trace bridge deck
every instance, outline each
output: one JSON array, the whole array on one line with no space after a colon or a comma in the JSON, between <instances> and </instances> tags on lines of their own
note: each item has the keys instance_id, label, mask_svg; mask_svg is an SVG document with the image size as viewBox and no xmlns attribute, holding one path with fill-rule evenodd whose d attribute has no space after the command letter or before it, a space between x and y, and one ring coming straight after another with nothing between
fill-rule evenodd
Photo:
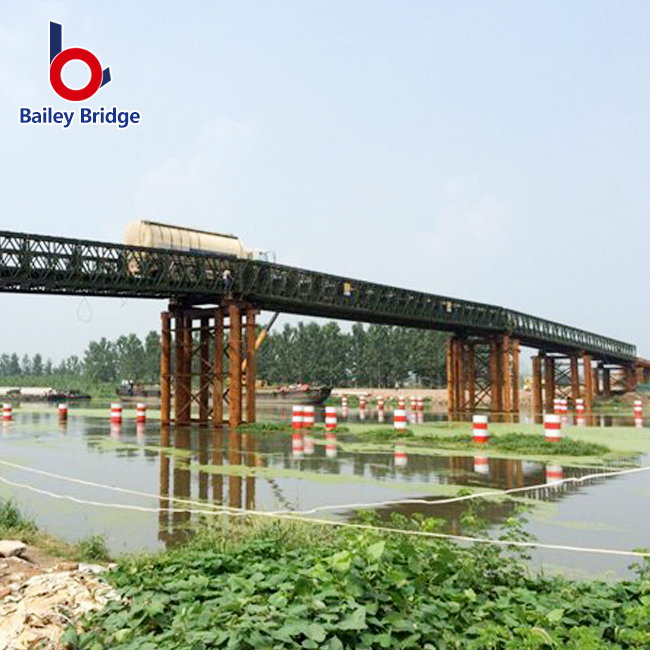
<instances>
[{"instance_id":1,"label":"bridge deck","mask_svg":"<svg viewBox=\"0 0 650 650\"><path fill-rule=\"evenodd\" d=\"M233 273L235 294L263 309L366 322L442 330L479 335L507 333L521 340L522 344L552 352L567 353L581 351L610 363L633 362L636 356L636 348L631 344L501 307L399 288L272 263L236 259L219 255L133 247L116 244L0 231L0 291L10 292L176 299L187 303L200 304L218 304L224 297L222 273L227 267Z\"/></svg>"}]
</instances>

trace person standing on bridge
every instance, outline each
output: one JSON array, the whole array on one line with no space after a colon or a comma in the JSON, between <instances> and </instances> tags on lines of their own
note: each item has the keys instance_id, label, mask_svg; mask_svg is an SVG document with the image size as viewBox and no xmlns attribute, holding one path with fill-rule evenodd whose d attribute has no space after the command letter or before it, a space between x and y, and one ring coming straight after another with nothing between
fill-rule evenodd
<instances>
[{"instance_id":1,"label":"person standing on bridge","mask_svg":"<svg viewBox=\"0 0 650 650\"><path fill-rule=\"evenodd\" d=\"M233 279L232 274L229 269L225 269L222 274L222 277L224 285L224 292L227 298L232 298L231 291L232 293Z\"/></svg>"}]
</instances>

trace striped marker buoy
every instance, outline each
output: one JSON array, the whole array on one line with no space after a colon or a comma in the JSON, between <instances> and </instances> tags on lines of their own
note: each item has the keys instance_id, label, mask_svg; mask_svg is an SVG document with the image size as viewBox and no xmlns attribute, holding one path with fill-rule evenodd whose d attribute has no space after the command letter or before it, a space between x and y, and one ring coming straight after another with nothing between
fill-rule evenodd
<instances>
[{"instance_id":1,"label":"striped marker buoy","mask_svg":"<svg viewBox=\"0 0 650 650\"><path fill-rule=\"evenodd\" d=\"M307 429L312 429L314 425L315 421L315 409L313 405L306 405L302 407L303 423L303 427Z\"/></svg>"},{"instance_id":2,"label":"striped marker buoy","mask_svg":"<svg viewBox=\"0 0 650 650\"><path fill-rule=\"evenodd\" d=\"M581 415L584 414L585 410L585 406L584 399L582 398L576 398L575 403L575 410L577 415Z\"/></svg>"},{"instance_id":3,"label":"striped marker buoy","mask_svg":"<svg viewBox=\"0 0 650 650\"><path fill-rule=\"evenodd\" d=\"M424 411L424 398L422 397L417 397L416 402L417 409L420 413Z\"/></svg>"},{"instance_id":4,"label":"striped marker buoy","mask_svg":"<svg viewBox=\"0 0 650 650\"><path fill-rule=\"evenodd\" d=\"M644 424L643 418L634 418L634 424L636 428L643 428Z\"/></svg>"},{"instance_id":5,"label":"striped marker buoy","mask_svg":"<svg viewBox=\"0 0 650 650\"><path fill-rule=\"evenodd\" d=\"M473 441L477 443L487 443L489 438L488 425L488 415L479 414L477 415L473 415Z\"/></svg>"},{"instance_id":6,"label":"striped marker buoy","mask_svg":"<svg viewBox=\"0 0 650 650\"><path fill-rule=\"evenodd\" d=\"M110 409L110 420L111 422L120 424L122 421L122 405L119 403L112 403Z\"/></svg>"},{"instance_id":7,"label":"striped marker buoy","mask_svg":"<svg viewBox=\"0 0 650 650\"><path fill-rule=\"evenodd\" d=\"M633 411L635 419L636 418L643 418L643 404L642 400L638 399L635 399L634 402Z\"/></svg>"},{"instance_id":8,"label":"striped marker buoy","mask_svg":"<svg viewBox=\"0 0 650 650\"><path fill-rule=\"evenodd\" d=\"M146 416L147 408L146 404L142 403L137 403L136 408L136 423L146 423Z\"/></svg>"},{"instance_id":9,"label":"striped marker buoy","mask_svg":"<svg viewBox=\"0 0 650 650\"><path fill-rule=\"evenodd\" d=\"M557 414L544 414L544 424L545 440L548 441L557 442L562 439L561 422L561 416Z\"/></svg>"},{"instance_id":10,"label":"striped marker buoy","mask_svg":"<svg viewBox=\"0 0 650 650\"><path fill-rule=\"evenodd\" d=\"M394 461L396 467L405 467L408 463L408 459L406 450L406 446L402 444L395 445L394 454Z\"/></svg>"},{"instance_id":11,"label":"striped marker buoy","mask_svg":"<svg viewBox=\"0 0 650 650\"><path fill-rule=\"evenodd\" d=\"M302 406L298 405L292 405L292 428L294 431L302 429L303 425L303 413Z\"/></svg>"},{"instance_id":12,"label":"striped marker buoy","mask_svg":"<svg viewBox=\"0 0 650 650\"><path fill-rule=\"evenodd\" d=\"M342 395L341 398L341 405L343 408L347 408L348 404L348 399L346 395Z\"/></svg>"},{"instance_id":13,"label":"striped marker buoy","mask_svg":"<svg viewBox=\"0 0 650 650\"><path fill-rule=\"evenodd\" d=\"M554 464L550 464L546 466L546 480L547 484L552 484L561 482L564 478L563 473L563 467L560 465Z\"/></svg>"},{"instance_id":14,"label":"striped marker buoy","mask_svg":"<svg viewBox=\"0 0 650 650\"><path fill-rule=\"evenodd\" d=\"M337 426L337 412L335 407L329 406L325 406L325 425L326 431L333 431Z\"/></svg>"},{"instance_id":15,"label":"striped marker buoy","mask_svg":"<svg viewBox=\"0 0 650 650\"><path fill-rule=\"evenodd\" d=\"M475 473L486 475L489 474L489 458L485 456L480 456L478 455L473 457L473 468Z\"/></svg>"},{"instance_id":16,"label":"striped marker buoy","mask_svg":"<svg viewBox=\"0 0 650 650\"><path fill-rule=\"evenodd\" d=\"M406 399L403 397L399 396L398 399L398 404L397 408L400 409L405 410L406 408Z\"/></svg>"},{"instance_id":17,"label":"striped marker buoy","mask_svg":"<svg viewBox=\"0 0 650 650\"><path fill-rule=\"evenodd\" d=\"M58 405L58 420L63 421L67 420L68 414L68 405L65 403L61 403L59 404Z\"/></svg>"},{"instance_id":18,"label":"striped marker buoy","mask_svg":"<svg viewBox=\"0 0 650 650\"><path fill-rule=\"evenodd\" d=\"M338 453L337 442L337 438L335 434L331 432L326 432L326 458L336 458Z\"/></svg>"},{"instance_id":19,"label":"striped marker buoy","mask_svg":"<svg viewBox=\"0 0 650 650\"><path fill-rule=\"evenodd\" d=\"M8 403L4 403L2 409L2 417L3 421L8 421L12 420L13 415L12 414L12 405Z\"/></svg>"},{"instance_id":20,"label":"striped marker buoy","mask_svg":"<svg viewBox=\"0 0 650 650\"><path fill-rule=\"evenodd\" d=\"M379 411L383 411L385 407L385 401L383 396L378 396L377 399L377 410Z\"/></svg>"},{"instance_id":21,"label":"striped marker buoy","mask_svg":"<svg viewBox=\"0 0 650 650\"><path fill-rule=\"evenodd\" d=\"M303 455L304 447L304 442L303 435L301 430L295 430L292 434L292 453L294 457L300 457Z\"/></svg>"},{"instance_id":22,"label":"striped marker buoy","mask_svg":"<svg viewBox=\"0 0 650 650\"><path fill-rule=\"evenodd\" d=\"M359 396L358 400L358 404L360 409L365 409L366 403L366 401L365 396Z\"/></svg>"},{"instance_id":23,"label":"striped marker buoy","mask_svg":"<svg viewBox=\"0 0 650 650\"><path fill-rule=\"evenodd\" d=\"M406 410L398 408L394 410L394 428L397 430L405 430L407 427L407 421Z\"/></svg>"}]
</instances>

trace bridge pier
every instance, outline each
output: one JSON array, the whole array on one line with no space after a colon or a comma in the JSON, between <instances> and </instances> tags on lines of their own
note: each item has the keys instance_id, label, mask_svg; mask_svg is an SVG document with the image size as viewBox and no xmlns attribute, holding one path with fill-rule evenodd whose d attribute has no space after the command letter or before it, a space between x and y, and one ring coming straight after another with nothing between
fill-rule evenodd
<instances>
[{"instance_id":1,"label":"bridge pier","mask_svg":"<svg viewBox=\"0 0 650 650\"><path fill-rule=\"evenodd\" d=\"M248 423L256 420L255 386L257 369L255 343L256 310L249 305L231 301L227 305L209 308L175 305L161 315L161 424L168 425L171 421L180 426L195 423L220 427L224 422L224 402L228 402L228 425L234 429L244 421L244 410Z\"/></svg>"},{"instance_id":2,"label":"bridge pier","mask_svg":"<svg viewBox=\"0 0 650 650\"><path fill-rule=\"evenodd\" d=\"M469 413L480 407L489 408L492 412L509 414L518 411L519 395L519 341L507 335L499 335L486 338L457 335L449 339L447 349L447 368L448 410L450 414Z\"/></svg>"}]
</instances>

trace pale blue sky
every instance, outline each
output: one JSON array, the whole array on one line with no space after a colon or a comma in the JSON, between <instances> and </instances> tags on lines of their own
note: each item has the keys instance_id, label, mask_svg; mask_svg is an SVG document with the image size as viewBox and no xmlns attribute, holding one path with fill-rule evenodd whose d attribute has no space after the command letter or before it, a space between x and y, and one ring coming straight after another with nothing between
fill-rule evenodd
<instances>
[{"instance_id":1,"label":"pale blue sky","mask_svg":"<svg viewBox=\"0 0 650 650\"><path fill-rule=\"evenodd\" d=\"M0 145L1 229L119 241L128 220L142 217L239 234L248 246L275 249L279 261L454 296L499 304L637 343L642 354L650 356L649 309L644 293L650 273L646 242L649 236L650 5L644 2L552 1L389 2L376 0L304 2L37 2L5 0L0 6ZM155 328L164 303L93 299L85 306L80 299L1 295L1 351L43 352L55 358L82 351L90 339ZM142 124L120 131L111 125L58 127L19 124L19 107L70 109L71 105L55 96L48 83L48 20L64 23L64 47L87 46L111 69L114 81L81 105L140 111ZM84 65L72 63L63 72L69 84L85 82Z\"/></svg>"}]
</instances>

